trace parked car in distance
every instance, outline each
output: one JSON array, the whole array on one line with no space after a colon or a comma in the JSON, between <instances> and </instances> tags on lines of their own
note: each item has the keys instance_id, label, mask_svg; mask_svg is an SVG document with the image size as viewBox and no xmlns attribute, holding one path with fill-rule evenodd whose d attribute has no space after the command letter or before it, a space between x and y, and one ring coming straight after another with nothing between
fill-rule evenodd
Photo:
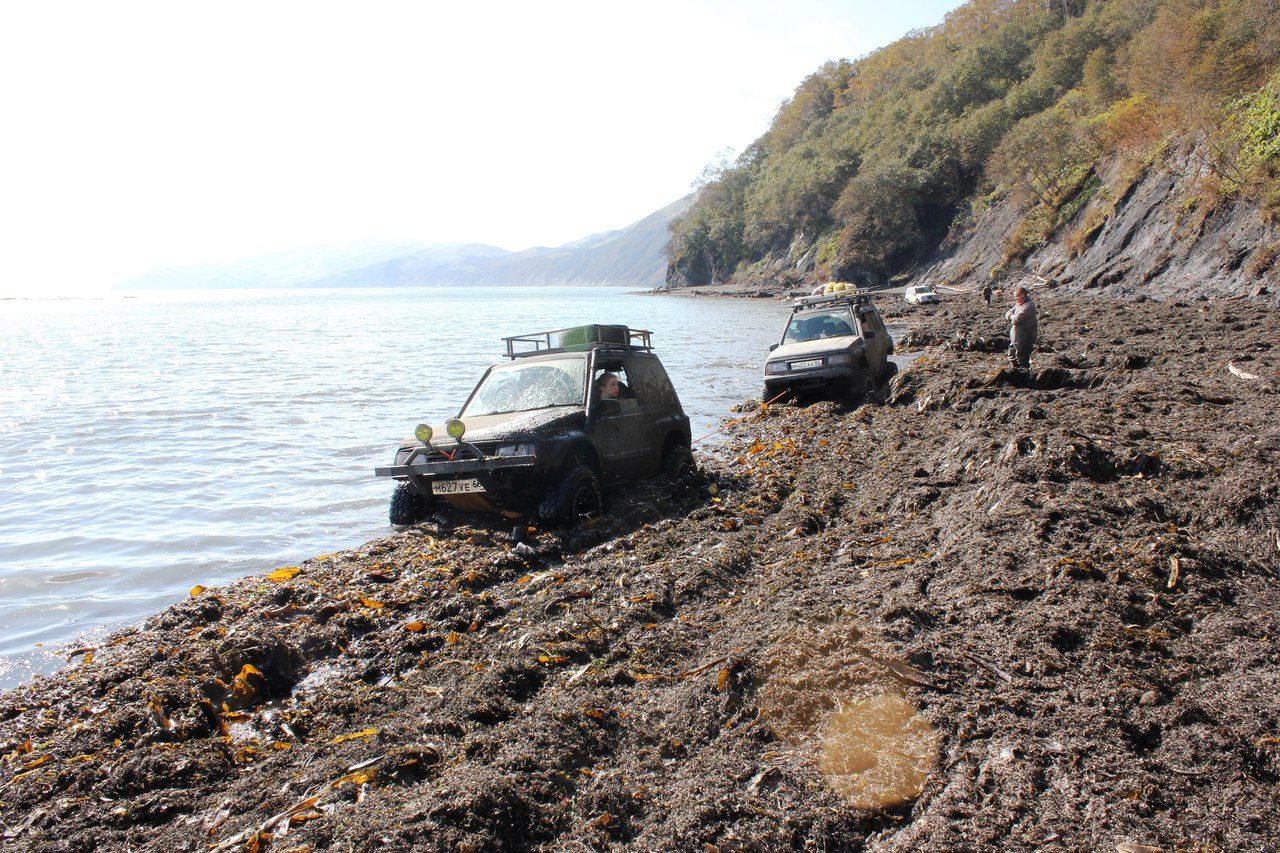
<instances>
[{"instance_id":1,"label":"parked car in distance","mask_svg":"<svg viewBox=\"0 0 1280 853\"><path fill-rule=\"evenodd\" d=\"M875 305L866 293L847 291L842 293L802 298L796 301L780 342L771 347L764 369L763 401L767 402L783 396L862 399L889 380L898 369L887 357L893 352L893 342Z\"/></svg>"},{"instance_id":2,"label":"parked car in distance","mask_svg":"<svg viewBox=\"0 0 1280 853\"><path fill-rule=\"evenodd\" d=\"M908 287L905 291L905 301L910 304L920 305L940 302L940 295L930 286L922 285Z\"/></svg>"},{"instance_id":3,"label":"parked car in distance","mask_svg":"<svg viewBox=\"0 0 1280 853\"><path fill-rule=\"evenodd\" d=\"M651 346L651 333L621 325L588 325L505 338L508 361L489 367L456 416L437 429L423 423L397 448L392 466L375 468L375 475L398 481L390 503L390 523L400 526L418 523L447 503L460 510L490 512L567 526L603 513L607 490L619 484L665 475L676 478L694 470L689 420L664 368ZM598 390L607 383L616 397Z\"/></svg>"}]
</instances>

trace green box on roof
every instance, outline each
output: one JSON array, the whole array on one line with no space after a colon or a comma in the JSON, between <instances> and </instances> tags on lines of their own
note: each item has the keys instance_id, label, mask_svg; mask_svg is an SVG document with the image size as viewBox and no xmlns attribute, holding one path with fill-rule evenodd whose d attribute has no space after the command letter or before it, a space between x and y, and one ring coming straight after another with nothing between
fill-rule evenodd
<instances>
[{"instance_id":1,"label":"green box on roof","mask_svg":"<svg viewBox=\"0 0 1280 853\"><path fill-rule=\"evenodd\" d=\"M628 327L623 325L604 325L593 324L574 327L559 331L553 346L568 350L582 350L589 349L592 344L599 342L625 345L629 343L629 334Z\"/></svg>"}]
</instances>

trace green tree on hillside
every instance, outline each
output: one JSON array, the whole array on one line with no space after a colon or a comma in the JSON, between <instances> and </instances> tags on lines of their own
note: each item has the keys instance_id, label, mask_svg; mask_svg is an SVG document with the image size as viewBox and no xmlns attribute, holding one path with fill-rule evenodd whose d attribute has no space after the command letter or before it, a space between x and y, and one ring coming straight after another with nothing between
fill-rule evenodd
<instances>
[{"instance_id":1,"label":"green tree on hillside","mask_svg":"<svg viewBox=\"0 0 1280 853\"><path fill-rule=\"evenodd\" d=\"M1271 124L1280 40L1280 0L970 0L933 28L915 32L855 62L833 60L802 81L764 136L702 187L688 212L673 224L669 255L672 280L689 283L724 281L767 258L817 258L812 275L883 276L901 272L937 246L954 218L991 193L1019 197L1029 206L1028 217L1057 228L1079 205L1079 197L1103 160L1125 157L1141 167L1155 157L1201 151L1207 173L1218 176L1216 192L1278 198Z\"/></svg>"}]
</instances>

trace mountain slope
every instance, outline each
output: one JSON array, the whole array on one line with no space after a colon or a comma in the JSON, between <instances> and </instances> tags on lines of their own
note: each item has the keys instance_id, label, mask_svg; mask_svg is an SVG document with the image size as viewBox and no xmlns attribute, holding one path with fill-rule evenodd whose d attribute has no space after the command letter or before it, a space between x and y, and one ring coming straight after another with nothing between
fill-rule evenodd
<instances>
[{"instance_id":1,"label":"mountain slope","mask_svg":"<svg viewBox=\"0 0 1280 853\"><path fill-rule=\"evenodd\" d=\"M663 283L666 265L663 250L668 240L668 223L687 208L690 198L686 197L623 229L590 236L576 242L555 248L538 247L515 253L477 252L459 252L456 257L445 259L431 251L417 252L360 268L351 269L299 284L303 286L332 287L363 286L390 287L424 285L584 285L609 284L650 288Z\"/></svg>"},{"instance_id":2,"label":"mountain slope","mask_svg":"<svg viewBox=\"0 0 1280 853\"><path fill-rule=\"evenodd\" d=\"M556 248L534 248L516 253L484 244L398 243L370 243L346 247L293 250L232 262L153 270L116 285L116 290L308 287L389 287L439 285L613 285L653 288L663 283L666 266L664 250L669 238L668 223L686 209L692 197L685 197L623 229L590 236Z\"/></svg>"},{"instance_id":3,"label":"mountain slope","mask_svg":"<svg viewBox=\"0 0 1280 853\"><path fill-rule=\"evenodd\" d=\"M977 289L983 281L1005 279L1009 282L1046 285L1113 296L1194 299L1251 295L1274 303L1280 300L1276 263L1278 244L1276 229L1259 217L1256 206L1240 200L1214 204L1198 197L1191 183L1170 168L1152 168L1124 190L1120 200L1094 199L1015 264L1008 263L1009 234L1016 232L1025 212L1006 200L958 225L933 259L916 271L914 276L959 289Z\"/></svg>"},{"instance_id":4,"label":"mountain slope","mask_svg":"<svg viewBox=\"0 0 1280 853\"><path fill-rule=\"evenodd\" d=\"M345 246L314 247L276 252L234 261L154 269L130 278L114 286L115 290L258 288L284 287L320 276L333 274L345 270L361 268L412 252L437 252L444 258L456 253L457 247L421 242L387 242L369 241ZM486 247L495 253L503 250Z\"/></svg>"},{"instance_id":5,"label":"mountain slope","mask_svg":"<svg viewBox=\"0 0 1280 853\"><path fill-rule=\"evenodd\" d=\"M1002 279L1047 266L1094 289L1108 277L1175 293L1175 275L1209 276L1234 294L1258 289L1280 248L1280 18L1261 0L970 0L933 28L915 32L857 62L832 61L802 81L765 134L700 190L688 212L673 221L668 287L762 281L786 290L832 279L874 284L916 275L940 247L952 256L983 222L1001 222L1004 232L991 261L973 264L966 274ZM1186 247L1165 246L1167 230L1182 244L1206 227L1193 270L1177 270ZM1105 241L1095 252L1106 259L1134 251L1133 263L1073 264L1071 258L1094 252L1093 240ZM1227 241L1213 252L1214 230Z\"/></svg>"}]
</instances>

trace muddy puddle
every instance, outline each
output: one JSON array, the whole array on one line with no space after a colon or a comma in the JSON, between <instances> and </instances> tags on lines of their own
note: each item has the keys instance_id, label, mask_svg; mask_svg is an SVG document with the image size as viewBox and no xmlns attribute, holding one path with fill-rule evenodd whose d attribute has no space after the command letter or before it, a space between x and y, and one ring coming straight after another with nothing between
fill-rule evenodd
<instances>
[{"instance_id":1,"label":"muddy puddle","mask_svg":"<svg viewBox=\"0 0 1280 853\"><path fill-rule=\"evenodd\" d=\"M934 766L939 734L932 725L905 697L891 691L862 698L844 706L833 715L824 732L818 766L832 788L842 794L854 807L870 809L894 806L917 797Z\"/></svg>"},{"instance_id":2,"label":"muddy puddle","mask_svg":"<svg viewBox=\"0 0 1280 853\"><path fill-rule=\"evenodd\" d=\"M903 694L903 674L914 670L852 623L839 623L817 628L801 628L778 641L767 659L768 680L760 692L760 714L779 737L814 761L828 786L857 808L881 810L916 798L937 761L939 734L924 714Z\"/></svg>"}]
</instances>

